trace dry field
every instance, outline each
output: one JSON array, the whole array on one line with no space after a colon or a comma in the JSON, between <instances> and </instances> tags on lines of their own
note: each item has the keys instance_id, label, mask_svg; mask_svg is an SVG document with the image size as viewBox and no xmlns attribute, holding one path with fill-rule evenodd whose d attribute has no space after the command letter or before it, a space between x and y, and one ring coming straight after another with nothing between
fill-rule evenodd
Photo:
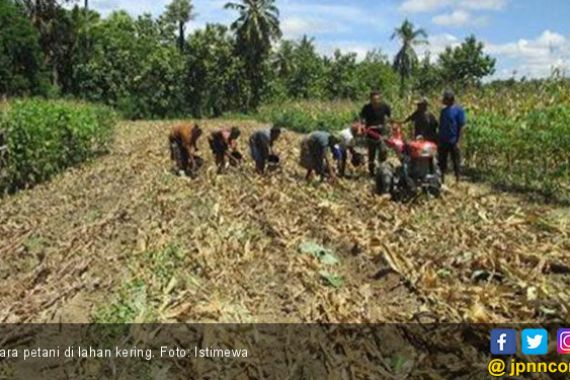
<instances>
[{"instance_id":1,"label":"dry field","mask_svg":"<svg viewBox=\"0 0 570 380\"><path fill-rule=\"evenodd\" d=\"M60 175L48 183L0 200L0 322L330 322L462 321L479 322L546 321L569 320L570 250L570 210L554 206L530 203L526 199L468 182L450 187L441 200L419 200L406 206L372 195L372 185L364 175L332 185L306 184L297 163L299 135L287 133L277 145L285 164L282 172L266 178L255 177L250 159L244 169L217 176L204 138L200 144L208 165L196 181L171 175L166 139L171 122L124 122L118 127L117 138L110 154ZM235 121L244 128L241 145L245 154L247 137L256 124ZM206 130L218 126L221 121L204 122ZM326 252L316 253L318 247L326 248Z\"/></svg>"}]
</instances>

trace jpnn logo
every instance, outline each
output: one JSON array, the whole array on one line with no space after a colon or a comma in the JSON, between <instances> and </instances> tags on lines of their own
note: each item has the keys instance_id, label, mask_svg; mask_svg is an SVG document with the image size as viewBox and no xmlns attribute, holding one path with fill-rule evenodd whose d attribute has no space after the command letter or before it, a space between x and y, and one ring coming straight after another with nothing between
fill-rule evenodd
<instances>
[{"instance_id":1,"label":"jpnn logo","mask_svg":"<svg viewBox=\"0 0 570 380\"><path fill-rule=\"evenodd\" d=\"M522 353L528 355L546 355L548 352L548 332L544 329L526 329L522 331L521 337Z\"/></svg>"},{"instance_id":2,"label":"jpnn logo","mask_svg":"<svg viewBox=\"0 0 570 380\"><path fill-rule=\"evenodd\" d=\"M514 329L495 329L491 331L490 351L494 355L511 355L516 354L517 349L516 332Z\"/></svg>"}]
</instances>

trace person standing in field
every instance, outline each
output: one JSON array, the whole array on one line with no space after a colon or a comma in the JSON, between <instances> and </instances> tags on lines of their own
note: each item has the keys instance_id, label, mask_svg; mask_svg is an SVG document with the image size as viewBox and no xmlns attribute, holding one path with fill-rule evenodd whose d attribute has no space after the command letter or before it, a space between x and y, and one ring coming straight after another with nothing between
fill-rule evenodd
<instances>
[{"instance_id":1,"label":"person standing in field","mask_svg":"<svg viewBox=\"0 0 570 380\"><path fill-rule=\"evenodd\" d=\"M238 127L233 127L230 129L223 129L212 132L208 140L211 149L214 155L216 164L218 168L218 173L221 173L224 169L226 165L226 158L231 162L239 161L234 154L237 150L237 139L241 136L241 132Z\"/></svg>"},{"instance_id":2,"label":"person standing in field","mask_svg":"<svg viewBox=\"0 0 570 380\"><path fill-rule=\"evenodd\" d=\"M364 106L360 114L361 122L365 125L368 138L368 163L370 176L374 176L375 170L376 156L378 155L380 162L383 162L387 159L388 151L383 139L389 133L388 126L391 116L391 108L387 103L383 101L379 91L373 91L370 95L370 102Z\"/></svg>"},{"instance_id":3,"label":"person standing in field","mask_svg":"<svg viewBox=\"0 0 570 380\"><path fill-rule=\"evenodd\" d=\"M259 175L263 175L270 155L273 154L273 146L281 134L281 129L275 126L269 129L256 130L251 136L249 140L249 144L252 158L255 162L256 166L256 171Z\"/></svg>"},{"instance_id":4,"label":"person standing in field","mask_svg":"<svg viewBox=\"0 0 570 380\"><path fill-rule=\"evenodd\" d=\"M308 181L312 178L315 171L320 177L323 182L327 176L330 183L334 183L336 179L333 166L332 154L334 150L335 145L339 143L339 139L328 132L322 131L315 131L304 138L301 143L300 160L300 165L307 170L306 179Z\"/></svg>"},{"instance_id":5,"label":"person standing in field","mask_svg":"<svg viewBox=\"0 0 570 380\"><path fill-rule=\"evenodd\" d=\"M181 124L173 127L169 135L169 143L171 155L171 159L175 162L176 166L178 172L183 172L188 175L192 175L203 165L203 160L194 154L198 151L197 143L199 139L203 135L203 131L196 123L193 127L189 124Z\"/></svg>"},{"instance_id":6,"label":"person standing in field","mask_svg":"<svg viewBox=\"0 0 570 380\"><path fill-rule=\"evenodd\" d=\"M363 158L361 154L356 151L356 147L362 145L362 139L365 133L364 125L356 121L352 126L341 131L338 136L339 136L340 141L338 145L339 151L338 168L339 176L344 177L346 173L346 167L349 155L350 154L352 164L356 167L360 166L363 162Z\"/></svg>"},{"instance_id":7,"label":"person standing in field","mask_svg":"<svg viewBox=\"0 0 570 380\"><path fill-rule=\"evenodd\" d=\"M438 144L438 122L436 118L429 110L429 103L427 98L422 98L416 103L417 107L416 111L410 115L407 119L404 120L404 124L412 122L414 126L414 137L417 138L422 137L426 140Z\"/></svg>"},{"instance_id":8,"label":"person standing in field","mask_svg":"<svg viewBox=\"0 0 570 380\"><path fill-rule=\"evenodd\" d=\"M451 156L456 181L459 182L460 178L460 145L462 130L466 123L466 115L463 108L455 104L455 97L454 93L450 91L446 91L443 96L443 103L444 107L441 111L440 116L439 146L438 149L438 158L443 180L447 169L448 157Z\"/></svg>"}]
</instances>

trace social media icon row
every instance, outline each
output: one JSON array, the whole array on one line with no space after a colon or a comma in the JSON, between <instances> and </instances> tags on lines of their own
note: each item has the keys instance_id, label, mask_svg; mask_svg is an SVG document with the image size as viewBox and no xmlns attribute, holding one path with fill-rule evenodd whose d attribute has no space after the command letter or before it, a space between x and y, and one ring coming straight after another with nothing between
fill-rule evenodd
<instances>
[{"instance_id":1,"label":"social media icon row","mask_svg":"<svg viewBox=\"0 0 570 380\"><path fill-rule=\"evenodd\" d=\"M548 343L549 335L547 330L543 329L524 329L521 334L521 350L524 355L544 355L548 353ZM492 355L512 355L517 353L517 332L513 329L495 329L491 331L491 338L490 347ZM570 354L570 329L559 329L557 333L557 350L559 354Z\"/></svg>"}]
</instances>

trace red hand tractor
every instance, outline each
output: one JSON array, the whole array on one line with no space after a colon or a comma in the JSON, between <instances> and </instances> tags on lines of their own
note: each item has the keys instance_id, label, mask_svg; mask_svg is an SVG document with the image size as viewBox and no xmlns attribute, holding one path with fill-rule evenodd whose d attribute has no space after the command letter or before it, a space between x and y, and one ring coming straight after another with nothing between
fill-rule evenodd
<instances>
[{"instance_id":1,"label":"red hand tractor","mask_svg":"<svg viewBox=\"0 0 570 380\"><path fill-rule=\"evenodd\" d=\"M422 191L432 196L439 197L442 188L441 175L437 162L437 146L435 143L425 140L420 136L411 141L406 141L403 136L401 130L401 126L396 124L392 128L391 136L385 139L386 145L396 153L399 159L399 166L395 167L387 162L381 164L376 172L375 180L377 193L382 194L390 193L394 200L406 201L410 200Z\"/></svg>"}]
</instances>

